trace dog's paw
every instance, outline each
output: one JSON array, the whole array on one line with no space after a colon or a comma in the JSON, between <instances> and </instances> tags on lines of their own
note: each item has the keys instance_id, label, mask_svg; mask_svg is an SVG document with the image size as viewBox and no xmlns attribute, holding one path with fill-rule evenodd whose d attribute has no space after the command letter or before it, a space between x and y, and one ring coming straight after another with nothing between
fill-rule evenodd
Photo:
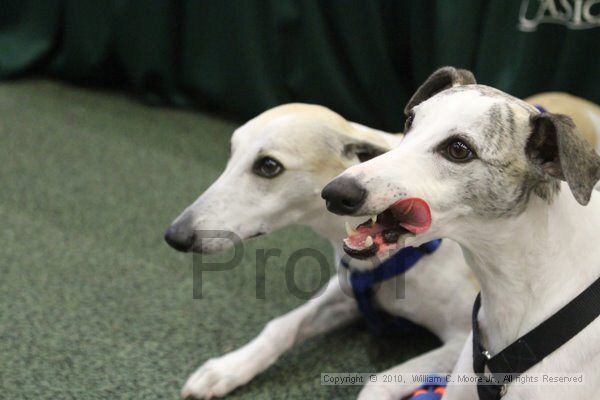
<instances>
[{"instance_id":1,"label":"dog's paw","mask_svg":"<svg viewBox=\"0 0 600 400\"><path fill-rule=\"evenodd\" d=\"M223 357L208 360L188 378L181 392L181 397L185 399L210 399L224 396L239 386L245 383L241 376L235 371L235 366L228 362Z\"/></svg>"}]
</instances>

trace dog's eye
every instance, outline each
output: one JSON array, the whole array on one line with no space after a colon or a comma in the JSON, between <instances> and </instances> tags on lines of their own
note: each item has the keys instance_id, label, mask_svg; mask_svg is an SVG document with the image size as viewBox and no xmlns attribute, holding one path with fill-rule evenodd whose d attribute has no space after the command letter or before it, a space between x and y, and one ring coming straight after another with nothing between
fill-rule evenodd
<instances>
[{"instance_id":1,"label":"dog's eye","mask_svg":"<svg viewBox=\"0 0 600 400\"><path fill-rule=\"evenodd\" d=\"M282 164L273 158L269 157L262 157L255 161L253 168L253 172L258 175L265 178L273 178L277 176L282 173L284 169Z\"/></svg>"},{"instance_id":2,"label":"dog's eye","mask_svg":"<svg viewBox=\"0 0 600 400\"><path fill-rule=\"evenodd\" d=\"M454 139L447 143L447 144L441 153L449 160L455 162L462 162L462 163L470 161L475 158L475 154L467 144L463 141L459 139Z\"/></svg>"},{"instance_id":3,"label":"dog's eye","mask_svg":"<svg viewBox=\"0 0 600 400\"><path fill-rule=\"evenodd\" d=\"M407 134L410 129L412 125L414 118L414 113L411 112L407 117L405 123L404 132L402 133Z\"/></svg>"}]
</instances>

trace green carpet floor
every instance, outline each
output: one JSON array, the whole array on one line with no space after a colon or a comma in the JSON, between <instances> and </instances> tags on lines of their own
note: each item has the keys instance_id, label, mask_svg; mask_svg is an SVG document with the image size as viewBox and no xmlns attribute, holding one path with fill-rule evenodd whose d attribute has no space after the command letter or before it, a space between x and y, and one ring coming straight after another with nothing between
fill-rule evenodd
<instances>
[{"instance_id":1,"label":"green carpet floor","mask_svg":"<svg viewBox=\"0 0 600 400\"><path fill-rule=\"evenodd\" d=\"M304 302L290 294L284 283L285 255L309 245L329 254L329 246L306 228L293 227L247 243L243 264L231 272L205 274L202 299L192 299L192 256L175 252L162 241L163 232L173 218L218 176L226 161L229 137L236 125L199 113L147 107L124 95L92 91L45 81L25 81L0 84L0 399L176 399L184 379L206 359L234 349L255 336L266 322ZM407 337L377 342L360 323L301 344L255 380L230 395L230 399L351 399L358 393L358 386L320 386L321 371L380 371L433 346L433 338ZM271 258L266 270L266 300L255 299L254 249L272 247L284 249L280 260ZM307 289L317 284L317 268L298 269L298 283Z\"/></svg>"}]
</instances>

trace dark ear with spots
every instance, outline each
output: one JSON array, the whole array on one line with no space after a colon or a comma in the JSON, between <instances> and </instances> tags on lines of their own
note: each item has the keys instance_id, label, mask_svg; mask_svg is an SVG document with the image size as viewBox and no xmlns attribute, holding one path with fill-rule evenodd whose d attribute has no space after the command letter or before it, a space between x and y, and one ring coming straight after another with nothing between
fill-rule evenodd
<instances>
[{"instance_id":1,"label":"dark ear with spots","mask_svg":"<svg viewBox=\"0 0 600 400\"><path fill-rule=\"evenodd\" d=\"M343 150L343 155L349 158L353 158L356 157L361 163L367 161L384 153L390 149L385 148L373 143L364 141L358 141L350 143L344 145Z\"/></svg>"},{"instance_id":2,"label":"dark ear with spots","mask_svg":"<svg viewBox=\"0 0 600 400\"><path fill-rule=\"evenodd\" d=\"M407 116L414 107L438 93L448 88L461 85L476 84L474 76L470 71L447 66L436 70L416 91L407 104L404 111Z\"/></svg>"},{"instance_id":3,"label":"dark ear with spots","mask_svg":"<svg viewBox=\"0 0 600 400\"><path fill-rule=\"evenodd\" d=\"M580 204L585 205L589 202L594 186L600 179L600 157L593 148L578 131L571 118L565 115L548 113L544 112L530 117L533 130L526 147L526 154L540 170L544 174L557 179L567 181L574 196Z\"/></svg>"}]
</instances>

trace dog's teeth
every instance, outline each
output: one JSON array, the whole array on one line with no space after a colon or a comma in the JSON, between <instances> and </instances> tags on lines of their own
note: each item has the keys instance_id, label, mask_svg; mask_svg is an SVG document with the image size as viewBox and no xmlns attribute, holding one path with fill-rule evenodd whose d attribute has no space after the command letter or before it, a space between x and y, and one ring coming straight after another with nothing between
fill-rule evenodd
<instances>
[{"instance_id":1,"label":"dog's teeth","mask_svg":"<svg viewBox=\"0 0 600 400\"><path fill-rule=\"evenodd\" d=\"M375 224L377 220L377 216L375 215L373 216L371 216L371 221L374 225Z\"/></svg>"},{"instance_id":2,"label":"dog's teeth","mask_svg":"<svg viewBox=\"0 0 600 400\"><path fill-rule=\"evenodd\" d=\"M367 236L367 239L366 237L364 244L365 242L365 247L371 247L373 244L373 238L371 236Z\"/></svg>"},{"instance_id":3,"label":"dog's teeth","mask_svg":"<svg viewBox=\"0 0 600 400\"><path fill-rule=\"evenodd\" d=\"M406 246L407 238L406 236L399 236L401 237L397 240L396 244L398 247L399 248L404 248Z\"/></svg>"},{"instance_id":4,"label":"dog's teeth","mask_svg":"<svg viewBox=\"0 0 600 400\"><path fill-rule=\"evenodd\" d=\"M357 231L353 229L347 221L345 223L345 227L347 235L350 236L356 233L357 233Z\"/></svg>"}]
</instances>

